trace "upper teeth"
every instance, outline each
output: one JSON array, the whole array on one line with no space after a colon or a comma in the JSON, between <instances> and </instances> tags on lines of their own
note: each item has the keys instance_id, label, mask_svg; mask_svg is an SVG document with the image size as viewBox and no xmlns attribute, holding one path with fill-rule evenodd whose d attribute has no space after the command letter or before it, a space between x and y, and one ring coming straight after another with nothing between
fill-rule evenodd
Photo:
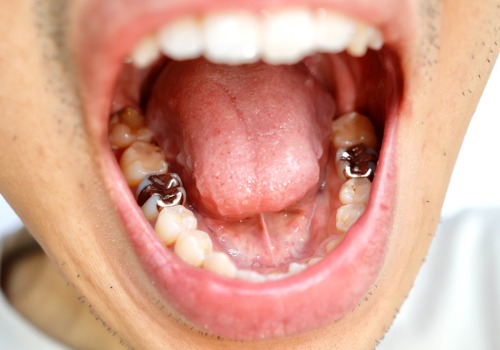
<instances>
[{"instance_id":1,"label":"upper teeth","mask_svg":"<svg viewBox=\"0 0 500 350\"><path fill-rule=\"evenodd\" d=\"M313 52L325 52L334 53L346 50L353 56L363 56L368 48L380 49L383 44L383 39L379 30L364 23L329 10L321 9L313 10L306 8L287 8L274 11L251 12L243 10L207 13L201 16L188 15L174 20L138 43L131 55L132 61L138 68L146 67L159 57L160 52L174 59L180 60L196 58L202 55L214 63L235 64L253 63L261 59L270 64L294 64Z\"/></svg>"}]
</instances>

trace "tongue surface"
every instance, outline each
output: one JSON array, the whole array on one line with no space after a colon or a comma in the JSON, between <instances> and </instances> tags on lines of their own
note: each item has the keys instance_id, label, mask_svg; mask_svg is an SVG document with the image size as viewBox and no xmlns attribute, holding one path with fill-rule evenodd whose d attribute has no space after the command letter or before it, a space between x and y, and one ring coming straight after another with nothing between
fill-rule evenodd
<instances>
[{"instance_id":1,"label":"tongue surface","mask_svg":"<svg viewBox=\"0 0 500 350\"><path fill-rule=\"evenodd\" d=\"M177 164L188 192L188 197L198 208L214 216L237 219L264 212L278 212L302 199L308 192L317 188L321 179L321 164L325 161L324 150L330 134L330 125L335 109L334 101L326 91L315 82L303 65L287 66L269 66L261 63L234 67L212 64L202 59L193 61L168 63L156 82L148 107L149 123L170 160Z\"/></svg>"}]
</instances>

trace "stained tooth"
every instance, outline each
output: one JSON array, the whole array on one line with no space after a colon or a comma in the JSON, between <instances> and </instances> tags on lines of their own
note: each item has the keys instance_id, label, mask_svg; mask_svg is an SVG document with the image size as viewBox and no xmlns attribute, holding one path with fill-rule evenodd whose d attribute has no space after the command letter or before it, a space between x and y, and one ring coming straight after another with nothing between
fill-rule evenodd
<instances>
[{"instance_id":1,"label":"stained tooth","mask_svg":"<svg viewBox=\"0 0 500 350\"><path fill-rule=\"evenodd\" d=\"M371 181L367 178L354 178L346 181L342 186L339 193L339 199L342 204L351 204L355 203L366 204L369 199L371 187Z\"/></svg>"},{"instance_id":2,"label":"stained tooth","mask_svg":"<svg viewBox=\"0 0 500 350\"><path fill-rule=\"evenodd\" d=\"M356 112L351 112L341 116L333 121L332 126L332 140L335 148L347 148L359 144L364 144L369 147L373 148L377 148L377 139L374 127L370 119L363 115Z\"/></svg>"},{"instance_id":3,"label":"stained tooth","mask_svg":"<svg viewBox=\"0 0 500 350\"><path fill-rule=\"evenodd\" d=\"M256 62L259 58L260 50L260 25L259 21L255 15L249 12L242 11L237 12L217 13L210 14L205 17L203 24L206 48L205 53L206 57L216 63L239 64Z\"/></svg>"},{"instance_id":4,"label":"stained tooth","mask_svg":"<svg viewBox=\"0 0 500 350\"><path fill-rule=\"evenodd\" d=\"M212 252L212 240L206 232L198 230L183 231L178 237L174 247L174 252L187 263L195 267L200 267L203 263L208 255Z\"/></svg>"},{"instance_id":5,"label":"stained tooth","mask_svg":"<svg viewBox=\"0 0 500 350\"><path fill-rule=\"evenodd\" d=\"M226 277L232 278L236 277L238 270L231 260L227 254L220 252L213 252L207 256L203 264L203 268L207 270Z\"/></svg>"},{"instance_id":6,"label":"stained tooth","mask_svg":"<svg viewBox=\"0 0 500 350\"><path fill-rule=\"evenodd\" d=\"M314 257L310 259L309 259L307 263L310 266L314 265L321 261L324 258L320 257Z\"/></svg>"},{"instance_id":7,"label":"stained tooth","mask_svg":"<svg viewBox=\"0 0 500 350\"><path fill-rule=\"evenodd\" d=\"M271 64L292 64L298 62L306 55L314 50L314 32L313 19L309 10L305 9L285 9L277 12L266 14L264 21L262 56L264 61Z\"/></svg>"},{"instance_id":8,"label":"stained tooth","mask_svg":"<svg viewBox=\"0 0 500 350\"><path fill-rule=\"evenodd\" d=\"M184 17L170 23L161 29L158 34L158 38L162 52L174 59L180 60L197 58L203 53L203 40L199 20L193 17Z\"/></svg>"},{"instance_id":9,"label":"stained tooth","mask_svg":"<svg viewBox=\"0 0 500 350\"><path fill-rule=\"evenodd\" d=\"M288 272L291 274L296 274L306 269L308 266L307 264L299 263L292 262L289 266Z\"/></svg>"},{"instance_id":10,"label":"stained tooth","mask_svg":"<svg viewBox=\"0 0 500 350\"><path fill-rule=\"evenodd\" d=\"M127 147L134 142L136 138L129 126L122 123L115 123L110 125L109 130L108 137L111 147L114 149L124 148Z\"/></svg>"},{"instance_id":11,"label":"stained tooth","mask_svg":"<svg viewBox=\"0 0 500 350\"><path fill-rule=\"evenodd\" d=\"M118 114L121 121L121 122L129 127L134 130L144 126L145 122L144 118L139 112L139 111L133 108L129 107L122 109Z\"/></svg>"},{"instance_id":12,"label":"stained tooth","mask_svg":"<svg viewBox=\"0 0 500 350\"><path fill-rule=\"evenodd\" d=\"M150 174L156 174L165 173L167 170L167 163L160 148L152 144L136 141L125 150L120 160L120 166L122 171L129 186L134 187L139 185L143 179L145 177Z\"/></svg>"},{"instance_id":13,"label":"stained tooth","mask_svg":"<svg viewBox=\"0 0 500 350\"><path fill-rule=\"evenodd\" d=\"M351 55L355 57L360 57L364 56L367 50L369 30L369 28L366 24L362 23L358 23L356 30L352 39L347 48L347 52Z\"/></svg>"},{"instance_id":14,"label":"stained tooth","mask_svg":"<svg viewBox=\"0 0 500 350\"><path fill-rule=\"evenodd\" d=\"M348 204L338 208L336 216L336 222L337 230L342 234L348 231L351 226L355 223L364 212L367 207L363 204Z\"/></svg>"},{"instance_id":15,"label":"stained tooth","mask_svg":"<svg viewBox=\"0 0 500 350\"><path fill-rule=\"evenodd\" d=\"M138 68L144 68L151 64L155 60L159 57L159 50L157 42L155 36L148 36L141 40L134 49L131 54L131 58L134 65Z\"/></svg>"},{"instance_id":16,"label":"stained tooth","mask_svg":"<svg viewBox=\"0 0 500 350\"><path fill-rule=\"evenodd\" d=\"M318 49L322 51L333 52L333 53L342 51L346 48L354 34L356 29L356 26L354 22L348 18L334 12L323 9L319 9L316 14L317 19L315 32Z\"/></svg>"},{"instance_id":17,"label":"stained tooth","mask_svg":"<svg viewBox=\"0 0 500 350\"><path fill-rule=\"evenodd\" d=\"M175 205L177 206L166 207L162 209L158 216L154 229L164 244L170 246L176 242L180 234L185 231L191 231L197 229L197 220L192 211L180 205Z\"/></svg>"}]
</instances>

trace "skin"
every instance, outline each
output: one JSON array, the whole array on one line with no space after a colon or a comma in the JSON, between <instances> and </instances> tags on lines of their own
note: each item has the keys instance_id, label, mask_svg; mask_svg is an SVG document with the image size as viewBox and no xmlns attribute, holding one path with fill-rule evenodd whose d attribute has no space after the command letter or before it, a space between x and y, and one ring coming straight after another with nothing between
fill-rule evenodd
<instances>
[{"instance_id":1,"label":"skin","mask_svg":"<svg viewBox=\"0 0 500 350\"><path fill-rule=\"evenodd\" d=\"M141 269L125 239L121 224L103 184L103 175L96 168L92 150L96 143L84 122L73 58L66 48L78 33L60 18L72 18L82 7L82 0L67 3L61 0L43 1L28 0L13 2L1 1L0 26L3 35L0 53L0 105L4 115L0 128L0 169L0 191L15 210L57 268L88 307L116 336L110 340L110 346L122 347L120 341L134 348L165 348L166 343L175 348L225 348L234 346L233 342L204 336L182 325L149 301L156 296L154 291L130 285L130 281L140 280ZM259 343L237 343L242 349L269 348L360 349L373 348L387 330L410 289L434 234L450 175L469 121L493 66L500 47L500 2L493 0L475 2L464 0L434 1L415 1L415 11L419 11L417 32L408 45L401 63L406 73L406 98L401 110L397 139L399 159L396 181L399 191L396 198L395 219L384 266L369 296L353 311L334 324L302 335ZM83 329L100 329L100 323L90 322ZM119 265L115 261L127 261L127 265Z\"/></svg>"}]
</instances>

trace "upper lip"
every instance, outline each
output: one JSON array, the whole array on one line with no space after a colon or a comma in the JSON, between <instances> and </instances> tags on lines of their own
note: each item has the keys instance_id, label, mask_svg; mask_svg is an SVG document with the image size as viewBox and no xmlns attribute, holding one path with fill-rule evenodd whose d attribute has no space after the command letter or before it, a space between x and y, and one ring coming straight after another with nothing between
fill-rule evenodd
<instances>
[{"instance_id":1,"label":"upper lip","mask_svg":"<svg viewBox=\"0 0 500 350\"><path fill-rule=\"evenodd\" d=\"M364 295L375 279L382 264L391 221L395 191L390 180L395 168L396 151L392 142L396 126L396 111L390 111L393 115L387 117L386 134L379 164L378 178L387 180L374 182L371 204L365 215L352 229L344 241L323 261L300 274L280 281L269 282L265 285L225 279L181 264L175 256L168 254L156 239L150 226L141 215L131 195L110 191L114 203L119 203L118 212L122 219L125 229L137 252L145 270L156 282L158 288L175 310L200 327L225 337L248 339L286 335L309 329L342 316ZM230 6L235 7L265 7L265 1L252 2L200 1L167 2L156 0L138 1L112 0L106 1L90 0L78 21L77 44L73 49L82 84L81 89L89 130L98 145L98 161L107 177L106 182L109 187L124 186L116 166L110 165L110 152L105 151L107 142L106 123L110 106L112 89L123 60L139 39L177 14L195 10L199 11ZM408 3L395 0L377 2L332 0L319 2L314 5L332 8L364 20L381 28L386 38L398 45L407 32L394 14L404 17L403 8L408 9ZM290 1L284 0L282 6L290 5Z\"/></svg>"}]
</instances>

